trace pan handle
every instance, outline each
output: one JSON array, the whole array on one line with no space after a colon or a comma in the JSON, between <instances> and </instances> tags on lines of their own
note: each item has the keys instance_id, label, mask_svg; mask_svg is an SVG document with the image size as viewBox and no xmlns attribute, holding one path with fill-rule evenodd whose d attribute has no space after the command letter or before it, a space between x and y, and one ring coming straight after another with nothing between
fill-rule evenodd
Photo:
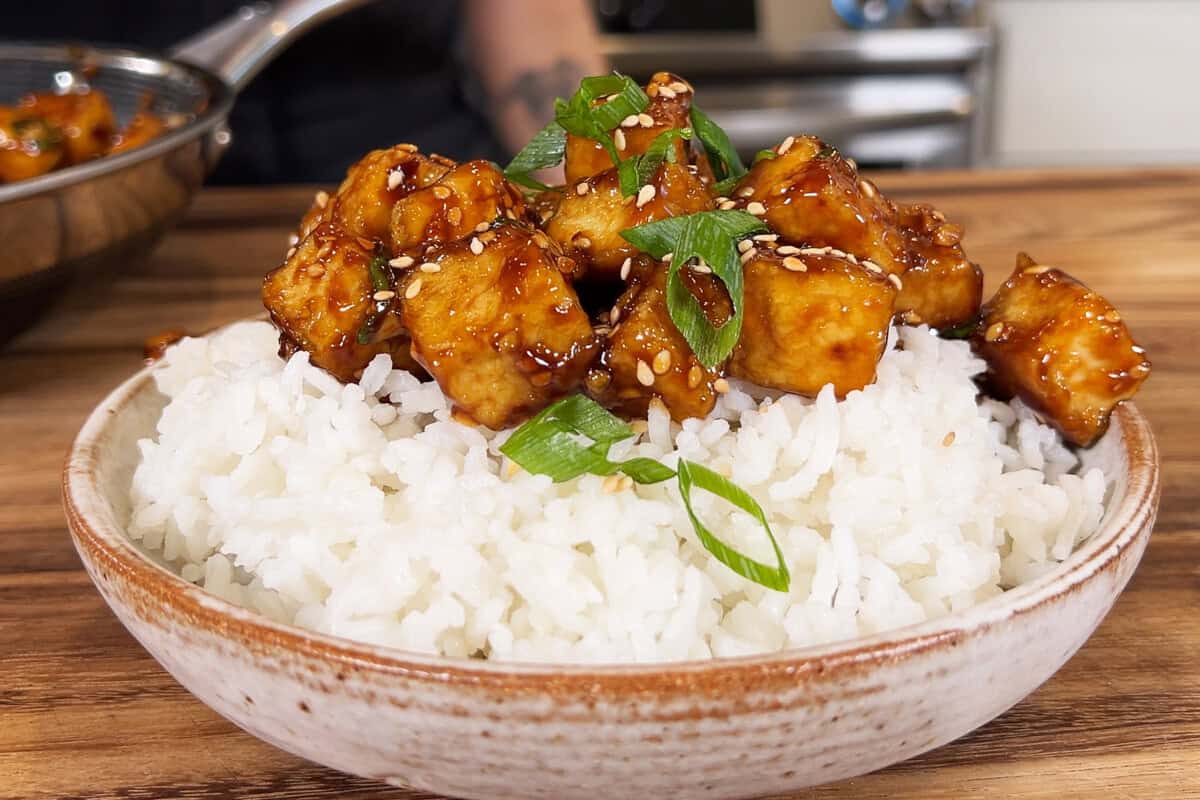
<instances>
[{"instance_id":1,"label":"pan handle","mask_svg":"<svg viewBox=\"0 0 1200 800\"><path fill-rule=\"evenodd\" d=\"M235 91L239 91L292 41L307 30L324 21L363 4L369 0L279 0L273 3L259 2L241 7L235 14L175 46L170 53L173 58L207 68L224 79Z\"/></svg>"}]
</instances>

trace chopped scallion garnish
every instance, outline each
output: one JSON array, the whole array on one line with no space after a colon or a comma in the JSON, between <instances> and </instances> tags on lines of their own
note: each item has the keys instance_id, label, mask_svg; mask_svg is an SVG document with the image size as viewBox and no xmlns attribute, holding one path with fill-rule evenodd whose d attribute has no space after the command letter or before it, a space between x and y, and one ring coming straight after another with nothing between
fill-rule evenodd
<instances>
[{"instance_id":1,"label":"chopped scallion garnish","mask_svg":"<svg viewBox=\"0 0 1200 800\"><path fill-rule=\"evenodd\" d=\"M747 171L725 131L708 117L701 109L694 105L690 108L690 119L697 136L704 148L714 175L717 181L713 188L717 195L727 195Z\"/></svg>"},{"instance_id":2,"label":"chopped scallion garnish","mask_svg":"<svg viewBox=\"0 0 1200 800\"><path fill-rule=\"evenodd\" d=\"M941 328L937 330L937 334L940 338L951 340L969 339L978 329L981 323L981 319L978 315L966 321L954 326Z\"/></svg>"},{"instance_id":3,"label":"chopped scallion garnish","mask_svg":"<svg viewBox=\"0 0 1200 800\"><path fill-rule=\"evenodd\" d=\"M619 471L641 484L653 484L675 477L689 518L700 542L715 557L743 577L771 589L786 593L790 585L790 576L782 553L761 507L748 493L725 478L700 464L680 459L677 471L651 458L639 457L614 463L607 458L611 444L634 436L634 430L586 396L574 395L553 403L516 430L499 449L503 454L531 473L546 475L558 483L586 474L611 475ZM695 513L691 500L692 488L704 490L722 498L753 517L765 529L778 563L773 567L748 557L725 544L708 530Z\"/></svg>"},{"instance_id":4,"label":"chopped scallion garnish","mask_svg":"<svg viewBox=\"0 0 1200 800\"><path fill-rule=\"evenodd\" d=\"M368 263L368 270L372 286L374 307L365 320L357 333L356 338L357 343L361 345L370 344L372 339L389 307L391 301L391 297L381 300L373 296L378 293L392 290L391 274L387 264L388 259L378 247Z\"/></svg>"},{"instance_id":5,"label":"chopped scallion garnish","mask_svg":"<svg viewBox=\"0 0 1200 800\"><path fill-rule=\"evenodd\" d=\"M778 153L772 149L763 149L756 152L752 163L756 164L761 161L766 160L771 160L777 157Z\"/></svg>"},{"instance_id":6,"label":"chopped scallion garnish","mask_svg":"<svg viewBox=\"0 0 1200 800\"><path fill-rule=\"evenodd\" d=\"M566 130L556 122L551 122L535 135L533 139L517 154L504 170L506 177L514 182L535 190L545 190L551 188L532 177L533 172L556 165L564 159Z\"/></svg>"}]
</instances>

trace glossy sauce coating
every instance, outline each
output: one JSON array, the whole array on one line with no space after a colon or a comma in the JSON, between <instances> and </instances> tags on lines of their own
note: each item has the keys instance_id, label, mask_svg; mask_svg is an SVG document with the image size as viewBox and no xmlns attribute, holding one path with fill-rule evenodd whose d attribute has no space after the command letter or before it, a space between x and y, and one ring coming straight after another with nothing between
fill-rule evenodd
<instances>
[{"instance_id":1,"label":"glossy sauce coating","mask_svg":"<svg viewBox=\"0 0 1200 800\"><path fill-rule=\"evenodd\" d=\"M44 119L61 131L65 155L64 165L77 164L104 155L111 145L116 125L111 107L105 95L98 91L62 93L40 93L24 96L17 105L19 112Z\"/></svg>"},{"instance_id":2,"label":"glossy sauce coating","mask_svg":"<svg viewBox=\"0 0 1200 800\"><path fill-rule=\"evenodd\" d=\"M65 155L60 131L42 119L28 116L16 109L0 106L0 184L14 182L39 176L55 169L64 161Z\"/></svg>"},{"instance_id":3,"label":"glossy sauce coating","mask_svg":"<svg viewBox=\"0 0 1200 800\"><path fill-rule=\"evenodd\" d=\"M723 363L710 370L700 362L670 318L666 303L667 265L643 255L632 260L628 287L618 300L613 312L597 328L605 336L604 347L599 364L589 372L585 383L588 391L597 401L628 417L644 417L652 398L661 399L674 420L706 416L716 403L715 383L723 374ZM731 317L732 307L723 285L712 275L699 273L685 266L680 273L681 279L713 325L720 326Z\"/></svg>"},{"instance_id":4,"label":"glossy sauce coating","mask_svg":"<svg viewBox=\"0 0 1200 800\"><path fill-rule=\"evenodd\" d=\"M321 221L336 222L345 233L374 240L384 240L388 237L392 208L397 201L411 193L432 184L454 166L454 162L439 156L426 156L418 153L412 144L400 144L387 149L372 151L349 168L346 177L318 216ZM314 213L311 209L305 220Z\"/></svg>"},{"instance_id":5,"label":"glossy sauce coating","mask_svg":"<svg viewBox=\"0 0 1200 800\"><path fill-rule=\"evenodd\" d=\"M620 125L612 130L619 155L624 159L643 154L655 138L666 130L688 128L692 95L691 86L672 73L660 72L653 75L645 90L650 97L641 119L633 124ZM613 167L613 162L604 148L593 140L567 134L564 170L568 187L582 180ZM673 144L678 164L687 164L687 146L685 140L678 140Z\"/></svg>"},{"instance_id":6,"label":"glossy sauce coating","mask_svg":"<svg viewBox=\"0 0 1200 800\"><path fill-rule=\"evenodd\" d=\"M1075 444L1087 447L1107 429L1109 415L1117 403L1133 396L1151 371L1143 349L1134 342L1119 312L1101 296L1060 270L1038 264L1021 253L1015 271L983 308L982 321L971 342L988 364L990 385L1000 397L1018 396Z\"/></svg>"},{"instance_id":7,"label":"glossy sauce coating","mask_svg":"<svg viewBox=\"0 0 1200 800\"><path fill-rule=\"evenodd\" d=\"M962 227L946 221L944 216L928 204L899 205L896 218L904 238L908 267L903 276L903 287L895 305L901 320L913 324L924 323L936 328L955 326L974 318L979 311L983 285L983 274L980 268L968 260L961 245Z\"/></svg>"},{"instance_id":8,"label":"glossy sauce coating","mask_svg":"<svg viewBox=\"0 0 1200 800\"><path fill-rule=\"evenodd\" d=\"M622 230L669 217L685 215L712 209L712 198L695 174L682 164L663 163L639 196L624 197L621 192L617 170L609 169L565 188L557 209L544 226L546 233L559 242L568 254L585 264L590 279L617 280L623 260L638 254L637 249L620 235Z\"/></svg>"},{"instance_id":9,"label":"glossy sauce coating","mask_svg":"<svg viewBox=\"0 0 1200 800\"><path fill-rule=\"evenodd\" d=\"M455 166L429 185L405 195L395 202L391 210L388 234L393 252L400 253L440 243L452 242L467 236L481 223L489 224L499 217L511 220L524 220L526 212L522 195L489 161L477 160Z\"/></svg>"},{"instance_id":10,"label":"glossy sauce coating","mask_svg":"<svg viewBox=\"0 0 1200 800\"><path fill-rule=\"evenodd\" d=\"M761 385L814 397L824 385L832 383L839 397L874 382L876 366L884 350L898 292L892 280L883 274L839 255L814 252L782 255L772 247L760 247L757 255L745 264L745 315L741 337L729 363L729 374Z\"/></svg>"},{"instance_id":11,"label":"glossy sauce coating","mask_svg":"<svg viewBox=\"0 0 1200 800\"><path fill-rule=\"evenodd\" d=\"M398 296L403 297L402 321L412 338L412 354L438 382L457 408L478 422L496 430L524 420L554 400L576 389L599 349L586 313L559 265L566 260L546 235L520 224L499 223L476 236L439 246L425 258L427 267L408 267L397 287Z\"/></svg>"},{"instance_id":12,"label":"glossy sauce coating","mask_svg":"<svg viewBox=\"0 0 1200 800\"><path fill-rule=\"evenodd\" d=\"M890 273L903 274L907 265L903 240L896 226L892 204L869 182L859 180L856 170L835 151L814 136L796 137L781 154L758 161L738 184L730 198L734 206L759 215L790 244L804 246L830 246L878 264Z\"/></svg>"}]
</instances>

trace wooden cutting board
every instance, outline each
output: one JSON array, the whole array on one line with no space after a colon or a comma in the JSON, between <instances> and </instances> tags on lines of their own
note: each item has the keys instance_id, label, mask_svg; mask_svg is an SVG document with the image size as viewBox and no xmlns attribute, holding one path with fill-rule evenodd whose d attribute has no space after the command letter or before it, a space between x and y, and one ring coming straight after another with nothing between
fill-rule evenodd
<instances>
[{"instance_id":1,"label":"wooden cutting board","mask_svg":"<svg viewBox=\"0 0 1200 800\"><path fill-rule=\"evenodd\" d=\"M66 449L88 411L108 390L139 367L142 339L171 326L197 333L261 310L256 296L263 273L281 258L288 233L311 199L312 189L205 190L188 216L144 266L67 291L54 313L0 354L0 798L416 798L428 795L380 786L301 761L243 733L192 698L149 657L110 614L82 571L69 539L59 503L59 470ZM1164 490L1159 522L1140 569L1100 630L1055 678L1004 716L958 742L887 770L796 795L803 798L1200 798L1200 277L1200 169L1176 170L918 174L880 176L879 185L898 199L932 201L967 228L968 253L987 267L989 292L1011 268L1016 250L1027 249L1042 262L1061 266L1113 300L1154 362L1154 373L1137 402L1154 424L1163 457Z\"/></svg>"}]
</instances>

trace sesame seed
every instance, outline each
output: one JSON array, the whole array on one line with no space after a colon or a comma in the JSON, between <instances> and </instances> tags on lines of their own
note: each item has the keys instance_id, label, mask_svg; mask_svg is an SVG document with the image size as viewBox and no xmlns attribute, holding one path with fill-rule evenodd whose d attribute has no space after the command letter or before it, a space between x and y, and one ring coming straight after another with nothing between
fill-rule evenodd
<instances>
[{"instance_id":1,"label":"sesame seed","mask_svg":"<svg viewBox=\"0 0 1200 800\"><path fill-rule=\"evenodd\" d=\"M747 205L746 210L749 214L756 216L761 216L766 213L766 209L763 203L757 201L753 201Z\"/></svg>"},{"instance_id":2,"label":"sesame seed","mask_svg":"<svg viewBox=\"0 0 1200 800\"><path fill-rule=\"evenodd\" d=\"M638 125L639 119L637 114L630 114L621 121L620 126L626 128L634 127Z\"/></svg>"},{"instance_id":3,"label":"sesame seed","mask_svg":"<svg viewBox=\"0 0 1200 800\"><path fill-rule=\"evenodd\" d=\"M951 445L955 441L956 435L954 431L949 431L944 437L941 442L942 446L947 447Z\"/></svg>"},{"instance_id":4,"label":"sesame seed","mask_svg":"<svg viewBox=\"0 0 1200 800\"><path fill-rule=\"evenodd\" d=\"M623 131L619 127L614 133L613 138L615 146L619 150L624 150L626 147L626 139Z\"/></svg>"},{"instance_id":5,"label":"sesame seed","mask_svg":"<svg viewBox=\"0 0 1200 800\"><path fill-rule=\"evenodd\" d=\"M416 297L420 292L422 285L422 278L417 278L411 282L406 289L404 295L406 299L410 300Z\"/></svg>"},{"instance_id":6,"label":"sesame seed","mask_svg":"<svg viewBox=\"0 0 1200 800\"><path fill-rule=\"evenodd\" d=\"M299 243L300 238L298 234L293 233L289 235L287 242L289 246L293 247Z\"/></svg>"},{"instance_id":7,"label":"sesame seed","mask_svg":"<svg viewBox=\"0 0 1200 800\"><path fill-rule=\"evenodd\" d=\"M947 223L941 225L933 235L933 239L935 243L941 246L952 246L956 244L960 241L962 234L962 229L956 225Z\"/></svg>"},{"instance_id":8,"label":"sesame seed","mask_svg":"<svg viewBox=\"0 0 1200 800\"><path fill-rule=\"evenodd\" d=\"M985 341L993 342L999 339L1004 333L1004 324L1001 322L995 322L988 327L985 332Z\"/></svg>"},{"instance_id":9,"label":"sesame seed","mask_svg":"<svg viewBox=\"0 0 1200 800\"><path fill-rule=\"evenodd\" d=\"M730 198L726 196L719 196L714 198L714 202L720 204L730 200Z\"/></svg>"},{"instance_id":10,"label":"sesame seed","mask_svg":"<svg viewBox=\"0 0 1200 800\"><path fill-rule=\"evenodd\" d=\"M487 221L483 221L476 225L474 229L475 232L480 233L486 232L491 225Z\"/></svg>"},{"instance_id":11,"label":"sesame seed","mask_svg":"<svg viewBox=\"0 0 1200 800\"><path fill-rule=\"evenodd\" d=\"M651 366L641 359L637 359L636 376L639 383L648 387L654 384L655 380L655 376Z\"/></svg>"},{"instance_id":12,"label":"sesame seed","mask_svg":"<svg viewBox=\"0 0 1200 800\"><path fill-rule=\"evenodd\" d=\"M484 245L477 237L473 237L469 243L469 247L472 253L476 255L481 255L484 249Z\"/></svg>"},{"instance_id":13,"label":"sesame seed","mask_svg":"<svg viewBox=\"0 0 1200 800\"><path fill-rule=\"evenodd\" d=\"M585 236L575 236L572 241L575 246L579 249L588 249L592 244L591 240Z\"/></svg>"},{"instance_id":14,"label":"sesame seed","mask_svg":"<svg viewBox=\"0 0 1200 800\"><path fill-rule=\"evenodd\" d=\"M845 161L852 171L857 172L858 166L856 161L852 158L846 158Z\"/></svg>"},{"instance_id":15,"label":"sesame seed","mask_svg":"<svg viewBox=\"0 0 1200 800\"><path fill-rule=\"evenodd\" d=\"M1145 349L1138 345L1132 345L1130 349L1133 353L1137 354L1141 354L1145 353Z\"/></svg>"},{"instance_id":16,"label":"sesame seed","mask_svg":"<svg viewBox=\"0 0 1200 800\"><path fill-rule=\"evenodd\" d=\"M799 250L800 255L826 255L826 248L814 247L807 247Z\"/></svg>"},{"instance_id":17,"label":"sesame seed","mask_svg":"<svg viewBox=\"0 0 1200 800\"><path fill-rule=\"evenodd\" d=\"M548 237L540 231L535 231L533 237L535 244L541 249L547 249L550 247L551 243ZM481 241L490 241L490 236L488 240L481 239Z\"/></svg>"},{"instance_id":18,"label":"sesame seed","mask_svg":"<svg viewBox=\"0 0 1200 800\"><path fill-rule=\"evenodd\" d=\"M636 207L639 208L643 207L653 199L657 193L656 188L652 185L647 184L640 189L637 194Z\"/></svg>"},{"instance_id":19,"label":"sesame seed","mask_svg":"<svg viewBox=\"0 0 1200 800\"><path fill-rule=\"evenodd\" d=\"M580 181L575 187L575 191L578 196L583 196L587 194L589 190L589 184L585 181Z\"/></svg>"},{"instance_id":20,"label":"sesame seed","mask_svg":"<svg viewBox=\"0 0 1200 800\"><path fill-rule=\"evenodd\" d=\"M776 252L781 255L793 255L801 252L799 248L789 245L782 245L777 248Z\"/></svg>"},{"instance_id":21,"label":"sesame seed","mask_svg":"<svg viewBox=\"0 0 1200 800\"><path fill-rule=\"evenodd\" d=\"M389 260L389 265L395 268L406 268L412 266L415 261L414 257L406 256L400 256Z\"/></svg>"},{"instance_id":22,"label":"sesame seed","mask_svg":"<svg viewBox=\"0 0 1200 800\"><path fill-rule=\"evenodd\" d=\"M329 200L329 194L324 191L318 191L315 196L314 199L315 204L320 208L325 208Z\"/></svg>"},{"instance_id":23,"label":"sesame seed","mask_svg":"<svg viewBox=\"0 0 1200 800\"><path fill-rule=\"evenodd\" d=\"M752 237L753 240L757 242L775 242L779 239L778 234L759 234Z\"/></svg>"},{"instance_id":24,"label":"sesame seed","mask_svg":"<svg viewBox=\"0 0 1200 800\"><path fill-rule=\"evenodd\" d=\"M701 263L691 265L691 270L698 274L712 274L713 270L707 264Z\"/></svg>"},{"instance_id":25,"label":"sesame seed","mask_svg":"<svg viewBox=\"0 0 1200 800\"><path fill-rule=\"evenodd\" d=\"M609 315L609 319L610 325L616 325L620 319L621 311L619 306L614 306L611 310Z\"/></svg>"},{"instance_id":26,"label":"sesame seed","mask_svg":"<svg viewBox=\"0 0 1200 800\"><path fill-rule=\"evenodd\" d=\"M419 270L424 273L437 273L441 271L441 267L440 264L433 262L427 262L420 265Z\"/></svg>"},{"instance_id":27,"label":"sesame seed","mask_svg":"<svg viewBox=\"0 0 1200 800\"><path fill-rule=\"evenodd\" d=\"M682 81L674 81L667 85L672 90L677 93L687 93L691 91L691 87Z\"/></svg>"},{"instance_id":28,"label":"sesame seed","mask_svg":"<svg viewBox=\"0 0 1200 800\"><path fill-rule=\"evenodd\" d=\"M843 253L844 257L849 261L854 264L858 264L859 262L858 258L854 254L850 253Z\"/></svg>"},{"instance_id":29,"label":"sesame seed","mask_svg":"<svg viewBox=\"0 0 1200 800\"><path fill-rule=\"evenodd\" d=\"M864 179L859 181L859 188L866 197L873 198L877 195L877 190L873 183L868 180Z\"/></svg>"},{"instance_id":30,"label":"sesame seed","mask_svg":"<svg viewBox=\"0 0 1200 800\"><path fill-rule=\"evenodd\" d=\"M520 473L522 469L517 463L510 460L506 460L505 467L505 477L508 479L512 479Z\"/></svg>"},{"instance_id":31,"label":"sesame seed","mask_svg":"<svg viewBox=\"0 0 1200 800\"><path fill-rule=\"evenodd\" d=\"M444 200L449 198L451 194L451 191L447 186L439 185L432 188L432 193L436 198Z\"/></svg>"},{"instance_id":32,"label":"sesame seed","mask_svg":"<svg viewBox=\"0 0 1200 800\"><path fill-rule=\"evenodd\" d=\"M652 98L658 96L660 87L656 84L652 83L645 89L647 95Z\"/></svg>"},{"instance_id":33,"label":"sesame seed","mask_svg":"<svg viewBox=\"0 0 1200 800\"><path fill-rule=\"evenodd\" d=\"M462 220L462 210L456 207L448 210L447 213L447 219L451 224L456 226L460 224Z\"/></svg>"},{"instance_id":34,"label":"sesame seed","mask_svg":"<svg viewBox=\"0 0 1200 800\"><path fill-rule=\"evenodd\" d=\"M807 272L807 266L803 260L795 256L788 256L783 259L783 265L785 269L795 272Z\"/></svg>"},{"instance_id":35,"label":"sesame seed","mask_svg":"<svg viewBox=\"0 0 1200 800\"><path fill-rule=\"evenodd\" d=\"M744 253L748 250L754 247L754 242L748 239L745 239L738 242L737 247L739 253Z\"/></svg>"},{"instance_id":36,"label":"sesame seed","mask_svg":"<svg viewBox=\"0 0 1200 800\"><path fill-rule=\"evenodd\" d=\"M732 200L724 200L717 205L720 210L730 210L736 207L736 202Z\"/></svg>"},{"instance_id":37,"label":"sesame seed","mask_svg":"<svg viewBox=\"0 0 1200 800\"><path fill-rule=\"evenodd\" d=\"M752 197L755 191L753 187L748 186L738 191L737 196L744 198Z\"/></svg>"},{"instance_id":38,"label":"sesame seed","mask_svg":"<svg viewBox=\"0 0 1200 800\"><path fill-rule=\"evenodd\" d=\"M628 491L634 484L633 478L628 475L622 475L619 482L618 491Z\"/></svg>"},{"instance_id":39,"label":"sesame seed","mask_svg":"<svg viewBox=\"0 0 1200 800\"><path fill-rule=\"evenodd\" d=\"M648 113L639 113L637 116L637 120L639 125L644 128L649 128L654 126L654 119Z\"/></svg>"},{"instance_id":40,"label":"sesame seed","mask_svg":"<svg viewBox=\"0 0 1200 800\"><path fill-rule=\"evenodd\" d=\"M387 174L387 190L391 191L397 188L403 181L403 174L397 171L393 170Z\"/></svg>"},{"instance_id":41,"label":"sesame seed","mask_svg":"<svg viewBox=\"0 0 1200 800\"><path fill-rule=\"evenodd\" d=\"M752 248L744 253L740 257L740 261L743 265L747 263L758 255L758 252L756 248Z\"/></svg>"},{"instance_id":42,"label":"sesame seed","mask_svg":"<svg viewBox=\"0 0 1200 800\"><path fill-rule=\"evenodd\" d=\"M632 257L626 257L623 262L620 269L620 276L621 280L627 280L631 271L632 263Z\"/></svg>"},{"instance_id":43,"label":"sesame seed","mask_svg":"<svg viewBox=\"0 0 1200 800\"><path fill-rule=\"evenodd\" d=\"M795 136L787 136L778 147L776 151L778 155L783 155L789 151L795 141Z\"/></svg>"},{"instance_id":44,"label":"sesame seed","mask_svg":"<svg viewBox=\"0 0 1200 800\"><path fill-rule=\"evenodd\" d=\"M941 222L945 222L946 220L944 213L939 210L935 209L931 212L931 216L937 221Z\"/></svg>"},{"instance_id":45,"label":"sesame seed","mask_svg":"<svg viewBox=\"0 0 1200 800\"><path fill-rule=\"evenodd\" d=\"M510 208L506 208L504 212L505 217L510 220L515 221L517 220L517 216Z\"/></svg>"},{"instance_id":46,"label":"sesame seed","mask_svg":"<svg viewBox=\"0 0 1200 800\"><path fill-rule=\"evenodd\" d=\"M395 291L385 290L378 291L373 294L373 299L377 301L384 301L392 299L395 295Z\"/></svg>"},{"instance_id":47,"label":"sesame seed","mask_svg":"<svg viewBox=\"0 0 1200 800\"><path fill-rule=\"evenodd\" d=\"M901 291L903 288L902 282L899 276L895 274L887 274L887 280L895 287L897 291Z\"/></svg>"},{"instance_id":48,"label":"sesame seed","mask_svg":"<svg viewBox=\"0 0 1200 800\"><path fill-rule=\"evenodd\" d=\"M713 388L717 393L722 394L728 393L730 391L731 387L728 381L724 378L717 378L713 383Z\"/></svg>"},{"instance_id":49,"label":"sesame seed","mask_svg":"<svg viewBox=\"0 0 1200 800\"><path fill-rule=\"evenodd\" d=\"M662 86L658 87L658 94L663 97L670 99L677 97L675 91L668 86Z\"/></svg>"},{"instance_id":50,"label":"sesame seed","mask_svg":"<svg viewBox=\"0 0 1200 800\"><path fill-rule=\"evenodd\" d=\"M690 369L687 375L687 388L694 389L699 386L703 378L703 373L699 366L693 365Z\"/></svg>"},{"instance_id":51,"label":"sesame seed","mask_svg":"<svg viewBox=\"0 0 1200 800\"><path fill-rule=\"evenodd\" d=\"M871 272L876 274L880 274L885 271L879 266L871 262L864 262L862 265Z\"/></svg>"},{"instance_id":52,"label":"sesame seed","mask_svg":"<svg viewBox=\"0 0 1200 800\"><path fill-rule=\"evenodd\" d=\"M324 275L326 271L325 267L319 264L308 267L307 271L308 275L314 278L318 278Z\"/></svg>"},{"instance_id":53,"label":"sesame seed","mask_svg":"<svg viewBox=\"0 0 1200 800\"><path fill-rule=\"evenodd\" d=\"M614 474L607 476L602 483L601 487L603 494L612 494L618 491L622 476L619 474L614 473Z\"/></svg>"},{"instance_id":54,"label":"sesame seed","mask_svg":"<svg viewBox=\"0 0 1200 800\"><path fill-rule=\"evenodd\" d=\"M1023 270L1023 274L1036 275L1043 274L1054 268L1053 267L1044 265L1029 267Z\"/></svg>"},{"instance_id":55,"label":"sesame seed","mask_svg":"<svg viewBox=\"0 0 1200 800\"><path fill-rule=\"evenodd\" d=\"M653 361L652 366L653 370L656 375L662 375L666 373L671 366L672 358L671 354L667 349L663 349L658 352Z\"/></svg>"},{"instance_id":56,"label":"sesame seed","mask_svg":"<svg viewBox=\"0 0 1200 800\"><path fill-rule=\"evenodd\" d=\"M662 257L661 261L664 263L669 263L673 258L673 252L668 252Z\"/></svg>"}]
</instances>

